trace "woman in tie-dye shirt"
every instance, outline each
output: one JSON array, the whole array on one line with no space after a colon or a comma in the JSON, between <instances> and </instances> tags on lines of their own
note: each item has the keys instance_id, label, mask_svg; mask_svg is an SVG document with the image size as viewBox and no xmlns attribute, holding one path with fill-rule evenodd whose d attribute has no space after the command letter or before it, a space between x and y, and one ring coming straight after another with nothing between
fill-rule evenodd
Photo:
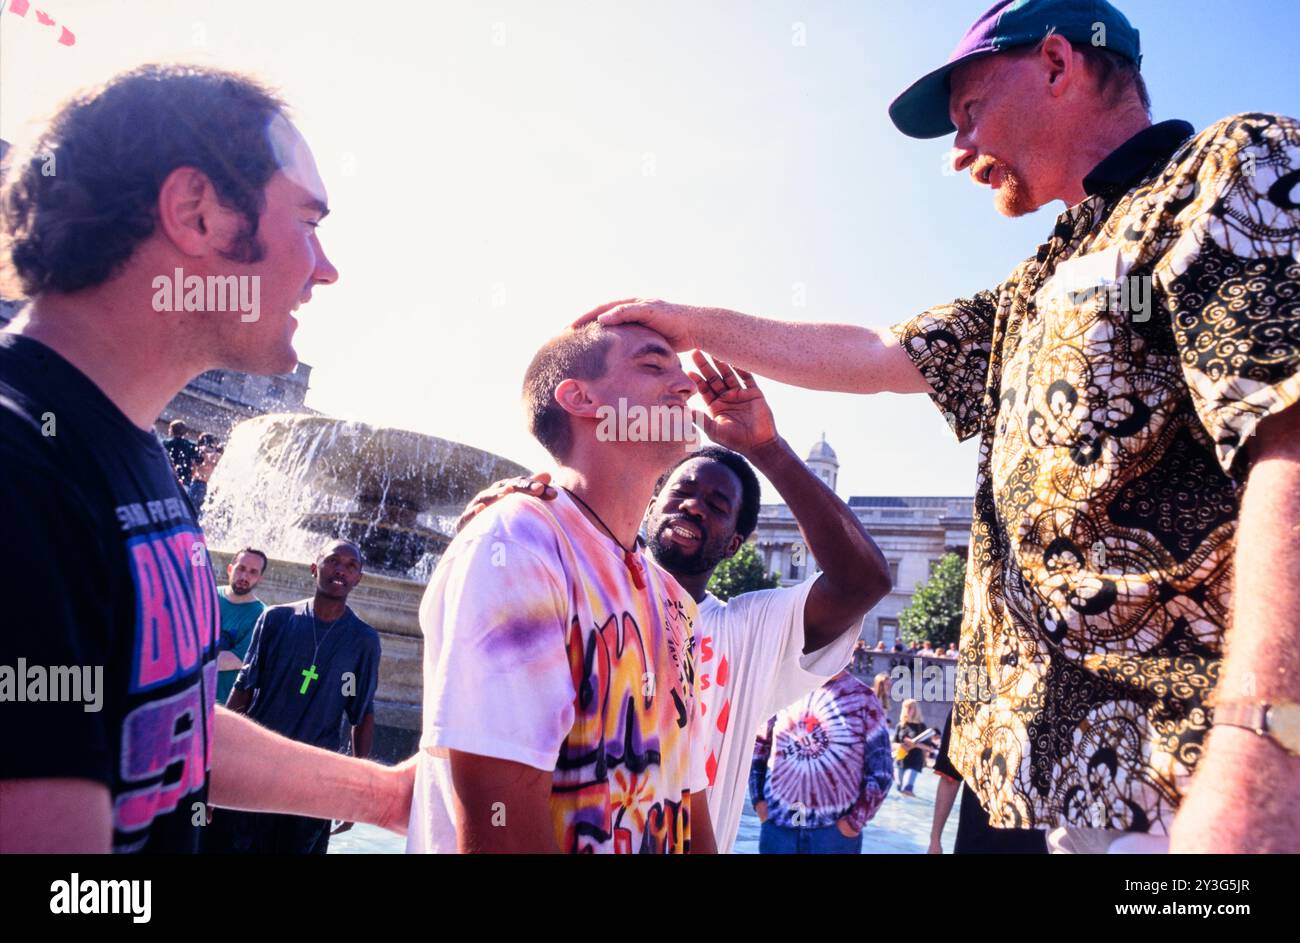
<instances>
[{"instance_id":1,"label":"woman in tie-dye shirt","mask_svg":"<svg viewBox=\"0 0 1300 943\"><path fill-rule=\"evenodd\" d=\"M763 823L760 838L760 853L860 853L862 844L861 830L880 807L892 783L891 749L884 711L871 689L843 670L815 691L774 715L758 738L751 766L750 797Z\"/></svg>"}]
</instances>

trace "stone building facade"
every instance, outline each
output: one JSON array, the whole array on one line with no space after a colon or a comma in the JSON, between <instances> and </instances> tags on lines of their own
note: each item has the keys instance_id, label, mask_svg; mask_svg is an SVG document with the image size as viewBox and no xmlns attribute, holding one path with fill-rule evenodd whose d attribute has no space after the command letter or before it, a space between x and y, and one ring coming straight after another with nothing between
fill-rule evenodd
<instances>
[{"instance_id":1,"label":"stone building facade","mask_svg":"<svg viewBox=\"0 0 1300 943\"><path fill-rule=\"evenodd\" d=\"M156 423L156 429L165 436L167 424L176 419L182 420L196 433L213 432L223 441L227 439L233 426L244 419L268 413L310 413L314 411L304 406L312 366L300 362L292 373L279 376L258 376L222 369L207 371L190 382L168 404Z\"/></svg>"},{"instance_id":2,"label":"stone building facade","mask_svg":"<svg viewBox=\"0 0 1300 943\"><path fill-rule=\"evenodd\" d=\"M893 591L864 617L859 636L873 649L881 639L891 649L898 636L898 615L907 607L916 588L925 582L933 567L945 553L955 552L965 557L969 543L973 498L965 497L903 496L850 496L848 504L884 553L890 568ZM763 504L753 537L768 572L778 575L782 585L792 585L821 570L817 562L807 550L793 515L785 504ZM839 464L836 454L824 437L811 448L805 464L834 490L837 486Z\"/></svg>"}]
</instances>

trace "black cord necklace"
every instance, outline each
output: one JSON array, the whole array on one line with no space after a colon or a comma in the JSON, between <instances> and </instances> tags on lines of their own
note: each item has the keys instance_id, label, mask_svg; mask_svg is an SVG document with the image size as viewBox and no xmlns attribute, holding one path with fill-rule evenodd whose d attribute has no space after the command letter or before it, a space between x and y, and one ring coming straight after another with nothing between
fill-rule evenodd
<instances>
[{"instance_id":1,"label":"black cord necklace","mask_svg":"<svg viewBox=\"0 0 1300 943\"><path fill-rule=\"evenodd\" d=\"M646 588L640 565L632 551L624 547L612 531L594 510L583 499L566 487L561 486L566 493L576 501L592 515L600 526L616 544L623 553L623 559L632 577L633 583L637 588L642 590ZM634 546L639 545L634 541Z\"/></svg>"}]
</instances>

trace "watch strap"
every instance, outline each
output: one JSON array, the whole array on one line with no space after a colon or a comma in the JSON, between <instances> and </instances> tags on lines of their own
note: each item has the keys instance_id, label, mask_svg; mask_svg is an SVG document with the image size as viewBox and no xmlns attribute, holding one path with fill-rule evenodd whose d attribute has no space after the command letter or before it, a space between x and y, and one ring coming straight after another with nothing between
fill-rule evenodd
<instances>
[{"instance_id":1,"label":"watch strap","mask_svg":"<svg viewBox=\"0 0 1300 943\"><path fill-rule=\"evenodd\" d=\"M1269 705L1256 702L1232 701L1219 703L1214 706L1213 720L1215 725L1222 725L1242 727L1252 730L1258 734L1267 733L1267 714Z\"/></svg>"},{"instance_id":2,"label":"watch strap","mask_svg":"<svg viewBox=\"0 0 1300 943\"><path fill-rule=\"evenodd\" d=\"M1267 737L1293 756L1300 757L1300 704L1292 703L1274 704L1244 701L1227 701L1214 706L1213 724L1241 727Z\"/></svg>"}]
</instances>

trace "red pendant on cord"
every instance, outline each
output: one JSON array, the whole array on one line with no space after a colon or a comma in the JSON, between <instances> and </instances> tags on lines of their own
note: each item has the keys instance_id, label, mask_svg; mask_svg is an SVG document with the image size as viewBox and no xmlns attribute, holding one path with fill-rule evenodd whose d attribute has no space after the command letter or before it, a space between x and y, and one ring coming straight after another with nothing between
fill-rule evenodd
<instances>
[{"instance_id":1,"label":"red pendant on cord","mask_svg":"<svg viewBox=\"0 0 1300 943\"><path fill-rule=\"evenodd\" d=\"M565 487L563 490L587 511L623 552L623 560L631 575L636 589L643 590L647 587L639 562L631 551L624 548L612 530L607 526L596 512L580 497L569 489Z\"/></svg>"},{"instance_id":2,"label":"red pendant on cord","mask_svg":"<svg viewBox=\"0 0 1300 943\"><path fill-rule=\"evenodd\" d=\"M624 561L630 572L635 586L640 590L644 590L646 587L639 562L631 552L625 549L624 552Z\"/></svg>"}]
</instances>

